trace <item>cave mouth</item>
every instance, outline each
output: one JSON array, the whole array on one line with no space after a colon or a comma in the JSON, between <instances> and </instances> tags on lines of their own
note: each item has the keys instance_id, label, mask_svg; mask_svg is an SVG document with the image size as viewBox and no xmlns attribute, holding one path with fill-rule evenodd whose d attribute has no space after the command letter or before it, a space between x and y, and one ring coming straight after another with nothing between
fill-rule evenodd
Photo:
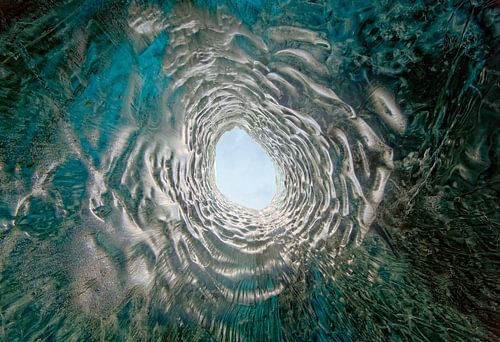
<instances>
[{"instance_id":1,"label":"cave mouth","mask_svg":"<svg viewBox=\"0 0 500 342\"><path fill-rule=\"evenodd\" d=\"M239 205L252 209L260 210L268 206L271 202L276 193L276 172L274 164L268 154L260 144L241 128L236 127L223 133L217 142L215 156L215 166L216 184L219 191L230 201Z\"/></svg>"}]
</instances>

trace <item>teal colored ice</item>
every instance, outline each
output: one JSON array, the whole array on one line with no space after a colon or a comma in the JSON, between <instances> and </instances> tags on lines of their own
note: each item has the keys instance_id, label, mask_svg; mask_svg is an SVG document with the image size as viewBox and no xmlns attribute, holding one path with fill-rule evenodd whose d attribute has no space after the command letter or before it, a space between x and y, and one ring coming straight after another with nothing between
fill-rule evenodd
<instances>
[{"instance_id":1,"label":"teal colored ice","mask_svg":"<svg viewBox=\"0 0 500 342\"><path fill-rule=\"evenodd\" d=\"M401 1L225 0L221 1L69 0L63 2L18 0L0 3L0 341L492 341L499 340L500 186L499 83L500 10L495 1Z\"/></svg>"}]
</instances>

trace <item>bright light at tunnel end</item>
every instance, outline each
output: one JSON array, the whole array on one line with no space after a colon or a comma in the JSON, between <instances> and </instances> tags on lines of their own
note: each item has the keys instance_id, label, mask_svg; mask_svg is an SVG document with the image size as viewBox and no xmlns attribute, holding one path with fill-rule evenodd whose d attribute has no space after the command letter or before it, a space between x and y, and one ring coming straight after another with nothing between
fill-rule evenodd
<instances>
[{"instance_id":1,"label":"bright light at tunnel end","mask_svg":"<svg viewBox=\"0 0 500 342\"><path fill-rule=\"evenodd\" d=\"M273 163L268 155L261 145L257 142L241 128L236 127L222 134L216 146L215 165L216 183L217 187L222 194L230 201L245 207L258 210L263 209L269 205L276 193L276 172Z\"/></svg>"}]
</instances>

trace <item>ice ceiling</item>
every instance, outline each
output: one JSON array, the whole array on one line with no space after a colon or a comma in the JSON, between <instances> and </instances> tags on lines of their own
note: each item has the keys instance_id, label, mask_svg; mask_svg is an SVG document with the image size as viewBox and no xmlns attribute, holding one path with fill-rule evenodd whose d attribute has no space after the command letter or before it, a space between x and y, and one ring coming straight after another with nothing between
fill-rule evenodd
<instances>
[{"instance_id":1,"label":"ice ceiling","mask_svg":"<svg viewBox=\"0 0 500 342\"><path fill-rule=\"evenodd\" d=\"M0 338L11 341L48 340L283 341L493 341L498 339L499 303L499 101L499 6L490 1L230 1L69 1L17 1L0 5Z\"/></svg>"}]
</instances>

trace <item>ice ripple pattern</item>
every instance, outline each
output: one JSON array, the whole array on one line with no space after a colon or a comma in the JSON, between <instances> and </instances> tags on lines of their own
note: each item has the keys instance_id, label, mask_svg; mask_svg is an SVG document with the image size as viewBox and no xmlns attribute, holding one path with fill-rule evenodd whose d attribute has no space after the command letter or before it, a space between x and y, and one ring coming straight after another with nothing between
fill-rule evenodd
<instances>
[{"instance_id":1,"label":"ice ripple pattern","mask_svg":"<svg viewBox=\"0 0 500 342\"><path fill-rule=\"evenodd\" d=\"M454 121L441 137L444 109L429 115L426 100L395 91L413 87L431 89L417 84L417 71L401 76L419 57L420 50L411 46L416 39L426 54L438 47L426 36L411 35L424 25L415 18L432 13L422 4L394 6L391 11L377 13L388 21L396 11L396 25L386 28L363 18L369 5L341 6L329 20L345 21L344 33L315 28L315 4L290 5L287 20L252 21L240 13L252 13L252 6L206 6L188 3L132 2L128 4L103 2L102 9L90 0L83 5L71 1L37 19L37 26L22 30L31 40L1 38L3 50L0 72L3 117L0 123L16 143L1 148L0 171L2 203L0 207L0 305L1 334L22 339L95 339L102 333L106 339L227 340L373 340L438 336L468 340L490 337L470 318L434 298L421 279L395 251L409 245L398 241L404 233L410 206L424 204L425 212L436 213L452 204L439 202L449 187L432 196L421 195L441 164L438 154L451 144ZM278 174L277 195L269 206L257 212L228 201L217 189L214 172L215 148L219 136L237 125L262 145L273 161ZM484 137L471 136L472 146L467 151L468 162L450 166L471 183L490 166ZM346 35L352 23L366 40L358 45L381 48L367 53L372 59L371 75L365 71L366 58ZM443 15L434 22L448 21L468 41L466 15L457 10L452 21ZM471 62L470 74L482 69L482 64ZM411 138L422 145L408 153ZM493 108L494 104L485 92L484 107ZM482 71L479 79L488 81L493 73ZM24 139L34 141L28 151L23 150ZM92 322L89 330L80 328L85 321ZM17 334L16 325L29 327ZM394 237L388 227L395 221ZM376 329L377 335L362 332Z\"/></svg>"},{"instance_id":2,"label":"ice ripple pattern","mask_svg":"<svg viewBox=\"0 0 500 342\"><path fill-rule=\"evenodd\" d=\"M175 10L160 26L169 33L168 44L155 46L162 55L156 57L161 61L159 77L151 82L159 88L166 77L169 84L159 91L159 121L134 135L133 144L128 153L120 153L123 163L111 163L102 173L104 178L120 176L120 188L101 182L91 183L90 211L105 224L108 219L99 213L103 205L120 214L126 228L148 247L161 267L155 267L154 274L167 284L166 288L178 287L201 293L192 299L205 303L185 301L182 305L201 322L209 316L223 316L229 303L253 303L279 294L284 285L294 280L297 265L328 241L333 255L352 243L359 244L370 226L392 167L392 151L360 117L327 86L328 71L321 61L329 55L330 44L318 34L305 29L285 26L268 28L261 39L230 16L214 16L187 6ZM215 145L221 134L236 125L244 129L266 149L279 171L279 191L273 203L262 211L250 210L227 201L216 188L213 168ZM144 32L144 23L130 25L138 34L156 34L155 44L162 44L161 32ZM108 155L116 153L116 146L128 146L131 136L121 135ZM401 117L389 112L389 121L397 124ZM106 203L103 194L107 188L112 202Z\"/></svg>"}]
</instances>

